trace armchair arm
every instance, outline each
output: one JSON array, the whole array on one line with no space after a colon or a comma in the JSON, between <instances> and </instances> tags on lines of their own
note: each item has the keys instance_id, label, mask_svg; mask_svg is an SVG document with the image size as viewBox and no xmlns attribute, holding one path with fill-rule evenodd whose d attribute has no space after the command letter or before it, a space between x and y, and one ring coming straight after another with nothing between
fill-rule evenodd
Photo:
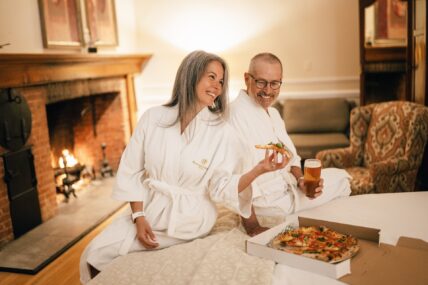
<instances>
[{"instance_id":1,"label":"armchair arm","mask_svg":"<svg viewBox=\"0 0 428 285\"><path fill-rule=\"evenodd\" d=\"M375 185L376 192L379 193L410 191L414 191L415 182L418 169L415 163L410 163L408 159L402 158L395 158L385 161L377 162L370 165L369 171Z\"/></svg>"},{"instance_id":2,"label":"armchair arm","mask_svg":"<svg viewBox=\"0 0 428 285\"><path fill-rule=\"evenodd\" d=\"M321 151L316 154L316 158L320 160L321 160L322 166L325 167L331 167L344 168L349 167L354 165L353 160L354 162L354 156L350 147L345 147L347 148L340 148L324 150Z\"/></svg>"},{"instance_id":3,"label":"armchair arm","mask_svg":"<svg viewBox=\"0 0 428 285\"><path fill-rule=\"evenodd\" d=\"M414 169L418 170L417 169L416 165L412 165L409 161L408 159L402 158L393 158L395 159L390 159L383 161L372 163L370 166L370 172L373 177L381 175L395 175L400 173L401 172L410 170Z\"/></svg>"}]
</instances>

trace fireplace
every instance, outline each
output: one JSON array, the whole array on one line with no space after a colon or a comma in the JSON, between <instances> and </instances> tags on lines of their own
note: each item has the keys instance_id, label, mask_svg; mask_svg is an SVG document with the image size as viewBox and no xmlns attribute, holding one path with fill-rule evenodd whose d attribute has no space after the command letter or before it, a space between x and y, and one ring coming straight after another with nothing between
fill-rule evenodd
<instances>
[{"instance_id":1,"label":"fireplace","mask_svg":"<svg viewBox=\"0 0 428 285\"><path fill-rule=\"evenodd\" d=\"M141 72L143 65L150 57L149 55L115 56L89 55L58 55L48 54L28 55L0 54L0 89L11 88L26 100L32 114L32 129L31 134L25 146L31 150L33 156L36 187L42 222L56 215L57 205L56 195L58 186L54 178L58 176L59 160L64 149L70 151L82 165L100 177L103 166L103 162L107 160L113 171L117 170L121 154L135 125L136 110L133 83L134 74ZM10 200L6 183L1 179L0 184L0 246L5 243L14 239L10 207ZM6 176L2 161L0 167L0 178ZM7 154L12 152L0 146L0 154Z\"/></svg>"},{"instance_id":2,"label":"fireplace","mask_svg":"<svg viewBox=\"0 0 428 285\"><path fill-rule=\"evenodd\" d=\"M108 159L112 172L116 169L124 146L124 139L126 135L123 128L123 110L120 96L120 92L101 93L98 93L71 99L62 99L61 101L47 104L46 109L49 134L49 139L51 159L51 164L54 170L57 192L64 194L66 201L70 198L70 194L76 197L74 184L83 176L94 178L104 176L103 167L103 160ZM90 84L102 86L106 83L101 80ZM114 89L121 89L119 85ZM80 84L76 81L75 86ZM74 89L73 93L78 92Z\"/></svg>"}]
</instances>

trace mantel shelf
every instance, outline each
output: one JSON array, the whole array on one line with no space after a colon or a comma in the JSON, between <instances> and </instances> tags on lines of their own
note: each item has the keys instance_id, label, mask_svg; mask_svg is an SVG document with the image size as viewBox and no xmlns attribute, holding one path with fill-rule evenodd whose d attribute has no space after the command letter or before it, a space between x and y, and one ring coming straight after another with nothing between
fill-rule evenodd
<instances>
[{"instance_id":1,"label":"mantel shelf","mask_svg":"<svg viewBox=\"0 0 428 285\"><path fill-rule=\"evenodd\" d=\"M5 88L20 87L44 84L54 82L111 77L133 75L141 72L146 62L150 59L151 55L147 54L113 55L85 54L0 54L0 88Z\"/></svg>"},{"instance_id":2,"label":"mantel shelf","mask_svg":"<svg viewBox=\"0 0 428 285\"><path fill-rule=\"evenodd\" d=\"M368 62L382 62L401 61L406 62L406 52L407 50L405 46L400 47L402 46L397 47L393 46L395 47L365 47L365 52L364 50L365 56L365 61Z\"/></svg>"}]
</instances>

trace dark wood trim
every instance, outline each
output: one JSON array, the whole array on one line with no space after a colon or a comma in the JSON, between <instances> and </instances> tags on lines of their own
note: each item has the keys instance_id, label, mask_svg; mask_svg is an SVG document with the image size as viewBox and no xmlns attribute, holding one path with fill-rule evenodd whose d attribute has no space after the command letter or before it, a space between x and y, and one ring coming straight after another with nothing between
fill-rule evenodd
<instances>
[{"instance_id":1,"label":"dark wood trim","mask_svg":"<svg viewBox=\"0 0 428 285\"><path fill-rule=\"evenodd\" d=\"M373 4L376 0L360 0L360 5L363 7L361 8L365 8Z\"/></svg>"},{"instance_id":2,"label":"dark wood trim","mask_svg":"<svg viewBox=\"0 0 428 285\"><path fill-rule=\"evenodd\" d=\"M407 0L407 15L407 45L406 56L407 60L406 65L406 76L408 76L405 87L406 89L405 95L406 94L405 100L415 102L414 88L413 69L414 62L415 39L413 35L415 25L414 23L416 19L415 0Z\"/></svg>"},{"instance_id":3,"label":"dark wood trim","mask_svg":"<svg viewBox=\"0 0 428 285\"><path fill-rule=\"evenodd\" d=\"M402 47L366 47L365 50L365 62L380 62L399 61L406 62L406 52L407 48L404 46Z\"/></svg>"},{"instance_id":4,"label":"dark wood trim","mask_svg":"<svg viewBox=\"0 0 428 285\"><path fill-rule=\"evenodd\" d=\"M27 86L45 84L51 82L55 82L108 77L123 76L140 73L143 69L145 63L150 59L151 55L147 54L133 55L110 55L88 54L0 54L0 88L22 87Z\"/></svg>"},{"instance_id":5,"label":"dark wood trim","mask_svg":"<svg viewBox=\"0 0 428 285\"><path fill-rule=\"evenodd\" d=\"M362 48L361 43L365 43L365 21L361 20L365 18L365 7L369 5L367 1L361 0L359 2L359 33L360 51L360 105L365 105L365 96L362 96L361 94L365 94L365 75L364 68L365 50L366 49Z\"/></svg>"},{"instance_id":6,"label":"dark wood trim","mask_svg":"<svg viewBox=\"0 0 428 285\"><path fill-rule=\"evenodd\" d=\"M427 84L428 80L428 73L425 69L425 106L428 106L428 88ZM425 49L424 53L425 57L425 63L426 63L425 67L427 70L428 66L428 45L425 43ZM426 9L425 13L426 17L425 22L425 27L427 30L428 24L428 16L427 18L428 12L428 7L427 3L425 3L425 7ZM425 32L425 42L427 41L427 35ZM426 168L428 171L428 158L427 160ZM428 144L427 142L426 149L428 149ZM427 189L428 191L428 188Z\"/></svg>"}]
</instances>

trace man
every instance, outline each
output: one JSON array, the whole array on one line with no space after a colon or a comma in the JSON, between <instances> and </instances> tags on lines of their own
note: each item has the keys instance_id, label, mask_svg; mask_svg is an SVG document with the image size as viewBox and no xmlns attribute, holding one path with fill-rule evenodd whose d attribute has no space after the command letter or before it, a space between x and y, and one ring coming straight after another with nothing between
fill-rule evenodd
<instances>
[{"instance_id":1,"label":"man","mask_svg":"<svg viewBox=\"0 0 428 285\"><path fill-rule=\"evenodd\" d=\"M262 53L253 57L250 63L249 70L244 74L246 90L241 90L239 95L231 105L231 113L230 122L237 132L246 143L250 159L253 164L263 158L264 152L253 146L267 144L271 142L284 144L293 155L286 168L271 172L263 176L258 177L252 184L253 188L253 207L252 214L249 219L242 218L243 225L249 235L255 235L267 229L259 225L256 215L269 216L283 216L306 209L318 206L338 197L349 196L351 192L349 182L350 175L344 170L331 168L322 170L321 180L316 191L315 198L309 198L305 196L306 189L303 179L303 175L300 165L301 158L297 154L295 146L288 135L282 118L277 110L271 106L278 97L282 83L283 70L281 60L271 53Z\"/></svg>"}]
</instances>

